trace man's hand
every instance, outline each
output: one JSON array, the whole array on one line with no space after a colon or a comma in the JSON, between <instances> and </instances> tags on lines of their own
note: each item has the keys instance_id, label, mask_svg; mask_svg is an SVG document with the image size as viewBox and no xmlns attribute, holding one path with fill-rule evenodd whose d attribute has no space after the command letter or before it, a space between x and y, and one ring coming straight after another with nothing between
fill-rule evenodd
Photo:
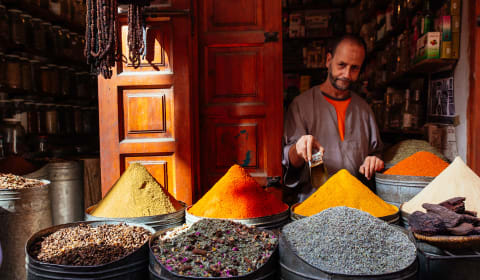
<instances>
[{"instance_id":1,"label":"man's hand","mask_svg":"<svg viewBox=\"0 0 480 280\"><path fill-rule=\"evenodd\" d=\"M384 167L384 163L382 160L375 156L369 156L365 158L364 163L360 166L359 171L362 175L363 173L367 179L370 180L373 175L376 171L381 171Z\"/></svg>"},{"instance_id":2,"label":"man's hand","mask_svg":"<svg viewBox=\"0 0 480 280\"><path fill-rule=\"evenodd\" d=\"M302 166L306 162L310 161L312 159L312 155L313 151L320 151L324 154L324 149L315 138L311 135L305 135L300 137L296 143L296 144L291 147L289 151L289 158L290 162L293 166L298 168Z\"/></svg>"}]
</instances>

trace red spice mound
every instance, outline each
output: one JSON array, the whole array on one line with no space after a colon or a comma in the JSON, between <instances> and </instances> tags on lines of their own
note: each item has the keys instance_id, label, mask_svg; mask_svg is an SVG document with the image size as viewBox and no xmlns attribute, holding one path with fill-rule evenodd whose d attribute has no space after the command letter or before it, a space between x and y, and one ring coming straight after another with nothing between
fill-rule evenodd
<instances>
[{"instance_id":1,"label":"red spice mound","mask_svg":"<svg viewBox=\"0 0 480 280\"><path fill-rule=\"evenodd\" d=\"M273 194L265 191L243 168L238 165L234 165L228 171L202 198L189 209L189 213L197 216L211 218L219 218L236 219L253 218L273 215L287 210L288 206L280 200Z\"/></svg>"},{"instance_id":2,"label":"red spice mound","mask_svg":"<svg viewBox=\"0 0 480 280\"><path fill-rule=\"evenodd\" d=\"M410 156L399 162L388 170L384 172L384 174L395 175L418 176L435 177L439 175L449 164L437 156L432 153L424 151L420 151Z\"/></svg>"}]
</instances>

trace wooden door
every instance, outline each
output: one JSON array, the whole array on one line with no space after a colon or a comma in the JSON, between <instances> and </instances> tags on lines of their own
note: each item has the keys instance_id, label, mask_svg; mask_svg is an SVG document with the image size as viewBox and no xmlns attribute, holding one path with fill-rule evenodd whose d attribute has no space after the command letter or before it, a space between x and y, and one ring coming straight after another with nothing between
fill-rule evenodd
<instances>
[{"instance_id":1,"label":"wooden door","mask_svg":"<svg viewBox=\"0 0 480 280\"><path fill-rule=\"evenodd\" d=\"M262 184L266 183L268 177L281 177L281 139L283 126L282 61L281 0L199 0L199 62L200 132L201 192L205 192L235 163L242 165Z\"/></svg>"},{"instance_id":2,"label":"wooden door","mask_svg":"<svg viewBox=\"0 0 480 280\"><path fill-rule=\"evenodd\" d=\"M147 17L147 53L139 68L134 69L129 62L118 62L111 80L99 78L99 100L102 183L102 193L104 196L130 163L137 162L143 164L157 180L161 184L178 199L188 204L192 202L193 188L192 135L191 90L191 64L192 38L189 0L164 1L155 17ZM125 16L119 20L119 38L123 55L128 56L126 40L128 30Z\"/></svg>"},{"instance_id":3,"label":"wooden door","mask_svg":"<svg viewBox=\"0 0 480 280\"><path fill-rule=\"evenodd\" d=\"M480 5L479 1L469 1L471 5L469 11L469 25L470 33L469 37L470 45L469 53L470 59L470 90L467 115L468 136L467 149L467 164L480 176L480 80L477 74L480 72Z\"/></svg>"}]
</instances>

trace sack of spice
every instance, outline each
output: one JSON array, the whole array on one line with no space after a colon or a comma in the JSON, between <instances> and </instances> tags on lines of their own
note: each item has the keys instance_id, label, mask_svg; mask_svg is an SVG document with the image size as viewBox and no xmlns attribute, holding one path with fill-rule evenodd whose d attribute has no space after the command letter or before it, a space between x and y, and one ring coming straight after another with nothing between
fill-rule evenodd
<instances>
[{"instance_id":1,"label":"sack of spice","mask_svg":"<svg viewBox=\"0 0 480 280\"><path fill-rule=\"evenodd\" d=\"M287 210L289 207L273 194L265 191L248 173L245 169L238 165L234 165L228 171L202 198L189 209L189 213L196 216L210 218L239 219L255 218L269 216L277 214Z\"/></svg>"},{"instance_id":2,"label":"sack of spice","mask_svg":"<svg viewBox=\"0 0 480 280\"><path fill-rule=\"evenodd\" d=\"M435 177L439 175L449 164L434 154L424 151L420 151L406 158L384 172L383 174L390 175L417 176L431 177Z\"/></svg>"},{"instance_id":3,"label":"sack of spice","mask_svg":"<svg viewBox=\"0 0 480 280\"><path fill-rule=\"evenodd\" d=\"M182 205L160 185L144 166L138 163L133 163L127 169L110 190L91 213L91 215L99 217L118 218L129 218L160 215L176 212L181 209Z\"/></svg>"},{"instance_id":4,"label":"sack of spice","mask_svg":"<svg viewBox=\"0 0 480 280\"><path fill-rule=\"evenodd\" d=\"M396 206L389 204L373 193L368 187L363 184L354 176L349 173L346 169L342 169L335 174L330 178L313 194L293 209L294 213L304 216L311 216L331 207L344 206L358 209L367 212L376 217L383 217L395 214L399 211Z\"/></svg>"},{"instance_id":5,"label":"sack of spice","mask_svg":"<svg viewBox=\"0 0 480 280\"><path fill-rule=\"evenodd\" d=\"M453 162L425 187L425 188L409 201L403 204L401 210L407 214L411 214L417 211L425 212L425 209L421 206L425 203L438 204L453 197L465 197L465 207L466 209L480 213L480 177L466 165L460 157L457 157Z\"/></svg>"}]
</instances>

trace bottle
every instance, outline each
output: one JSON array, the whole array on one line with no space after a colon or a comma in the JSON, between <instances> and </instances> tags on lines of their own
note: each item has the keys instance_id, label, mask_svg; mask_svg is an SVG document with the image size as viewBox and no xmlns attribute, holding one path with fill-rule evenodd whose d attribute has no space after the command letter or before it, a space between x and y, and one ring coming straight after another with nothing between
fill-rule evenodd
<instances>
[{"instance_id":1,"label":"bottle","mask_svg":"<svg viewBox=\"0 0 480 280\"><path fill-rule=\"evenodd\" d=\"M433 15L430 9L430 2L431 1L427 0L425 2L425 7L423 11L423 15L421 23L421 35L423 35L428 32L432 31L433 19Z\"/></svg>"},{"instance_id":2,"label":"bottle","mask_svg":"<svg viewBox=\"0 0 480 280\"><path fill-rule=\"evenodd\" d=\"M408 130L412 129L413 123L413 115L412 108L414 108L410 106L410 90L406 89L405 93L404 106L402 112L403 119L402 124L402 129L404 130Z\"/></svg>"},{"instance_id":3,"label":"bottle","mask_svg":"<svg viewBox=\"0 0 480 280\"><path fill-rule=\"evenodd\" d=\"M424 122L423 115L423 105L421 102L421 93L419 89L415 90L414 100L412 104L411 104L413 115L412 124L412 128L416 129L420 129L423 125L423 120Z\"/></svg>"}]
</instances>

